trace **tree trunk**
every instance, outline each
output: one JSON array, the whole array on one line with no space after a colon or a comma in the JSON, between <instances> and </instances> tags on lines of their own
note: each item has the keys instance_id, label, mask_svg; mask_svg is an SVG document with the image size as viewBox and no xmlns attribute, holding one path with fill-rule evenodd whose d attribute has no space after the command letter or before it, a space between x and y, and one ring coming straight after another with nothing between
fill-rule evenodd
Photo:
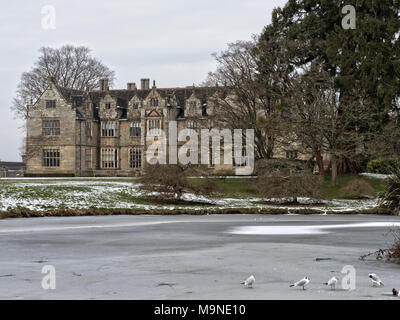
<instances>
[{"instance_id":1,"label":"tree trunk","mask_svg":"<svg viewBox=\"0 0 400 320\"><path fill-rule=\"evenodd\" d=\"M272 159L274 155L274 143L273 138L274 137L270 136L266 139L268 140L267 143L267 155L266 153L267 159Z\"/></svg>"},{"instance_id":2,"label":"tree trunk","mask_svg":"<svg viewBox=\"0 0 400 320\"><path fill-rule=\"evenodd\" d=\"M323 177L325 176L325 172L324 167L323 158L320 152L317 152L315 156L316 158L317 165L319 170L319 176Z\"/></svg>"},{"instance_id":3,"label":"tree trunk","mask_svg":"<svg viewBox=\"0 0 400 320\"><path fill-rule=\"evenodd\" d=\"M332 155L331 159L331 163L332 179L332 185L334 186L338 185L338 168L337 159L336 155Z\"/></svg>"}]
</instances>

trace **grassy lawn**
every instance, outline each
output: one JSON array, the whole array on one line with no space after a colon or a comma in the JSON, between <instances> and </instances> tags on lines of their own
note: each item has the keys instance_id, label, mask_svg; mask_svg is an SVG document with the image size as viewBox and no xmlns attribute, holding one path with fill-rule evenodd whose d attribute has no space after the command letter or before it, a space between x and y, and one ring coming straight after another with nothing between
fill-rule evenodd
<instances>
[{"instance_id":1,"label":"grassy lawn","mask_svg":"<svg viewBox=\"0 0 400 320\"><path fill-rule=\"evenodd\" d=\"M359 175L345 175L339 177L339 186L331 186L331 176L326 176L321 187L321 192L324 197L329 200L336 199L350 199L347 195L342 193L341 189L351 182L357 179L367 181L372 187L374 191L372 196L376 196L380 192L384 190L385 184L385 180L361 176ZM238 178L227 178L225 179L217 179L219 188L219 192L221 192L221 196L229 198L243 198L258 197L256 185L256 179ZM193 178L195 184L201 184L205 180Z\"/></svg>"},{"instance_id":2,"label":"grassy lawn","mask_svg":"<svg viewBox=\"0 0 400 320\"><path fill-rule=\"evenodd\" d=\"M72 215L125 214L189 214L228 213L268 213L279 214L289 212L286 208L274 208L264 201L254 201L254 198L261 198L256 188L257 178L214 178L218 185L218 195L215 196L217 203L209 203L197 198L177 201L162 201L161 197L148 195L141 192L137 185L141 181L137 178L96 179L90 178L34 179L16 179L0 180L0 218L9 217L8 212L12 217L29 216L41 216L42 212L46 212L50 214ZM331 187L329 176L323 182L321 192L326 200L339 199L351 199L343 193L340 189L354 180L366 180L371 186L369 192L374 195L383 190L385 184L384 180L356 175L339 176L340 185ZM333 214L341 210L347 213L349 208L356 213L365 212L376 214L374 202L368 201L350 203L346 202L329 204ZM308 207L303 209L296 209L290 208L291 212L299 213L320 213L322 209ZM191 178L191 182L198 185L206 182L208 179Z\"/></svg>"},{"instance_id":3,"label":"grassy lawn","mask_svg":"<svg viewBox=\"0 0 400 320\"><path fill-rule=\"evenodd\" d=\"M4 196L14 193L18 189L20 197L27 198L31 198L37 196L47 198L66 195L75 192L86 192L90 193L92 186L98 185L107 188L107 183L140 183L140 178L115 178L111 179L107 178L75 178L45 179L31 179L27 180L21 179L0 180L0 188ZM256 179L242 178L216 178L218 185L218 190L222 197L231 198L245 198L258 197L256 185ZM328 199L347 199L348 197L340 191L341 189L352 181L356 179L367 181L372 187L375 195L384 190L385 184L385 180L357 175L345 175L339 177L339 186L331 186L331 176L326 176L322 185L321 193ZM144 199L140 202L139 198L123 192L113 194L117 200L121 200L136 199L139 203L148 204ZM191 178L194 184L198 185L204 183L207 179ZM48 186L48 184L67 183L79 182L84 184L70 185L54 185ZM27 186L19 187L18 184L27 184ZM85 185L84 182L90 182L91 185Z\"/></svg>"},{"instance_id":4,"label":"grassy lawn","mask_svg":"<svg viewBox=\"0 0 400 320\"><path fill-rule=\"evenodd\" d=\"M133 205L136 207L165 205L154 201L158 198L153 198L143 195L134 185L141 181L137 178L96 179L86 178L64 178L62 179L29 179L0 180L0 205L5 209L16 207L51 209L62 208L127 208ZM245 199L259 197L256 186L257 179L249 178L215 178L218 185L218 198ZM372 189L370 196L375 196L384 189L385 184L384 180L356 175L339 176L339 186L332 186L328 176L324 179L321 192L326 200L339 199L350 199L349 195L343 194L341 189L356 179L366 181L371 185ZM191 178L192 184L200 184L205 183L207 179ZM192 203L200 207L208 204ZM183 202L175 205L192 205Z\"/></svg>"},{"instance_id":5,"label":"grassy lawn","mask_svg":"<svg viewBox=\"0 0 400 320\"><path fill-rule=\"evenodd\" d=\"M322 186L322 194L328 199L345 199L350 198L342 193L340 189L344 187L352 181L358 179L363 180L369 183L372 187L374 191L373 197L374 196L383 191L385 187L385 180L361 176L359 175L346 175L342 176L339 176L339 182L338 186L332 186L331 181L331 176L326 176Z\"/></svg>"},{"instance_id":6,"label":"grassy lawn","mask_svg":"<svg viewBox=\"0 0 400 320\"><path fill-rule=\"evenodd\" d=\"M257 191L254 185L257 179L239 178L216 178L218 185L218 192L222 194L220 195L227 198L244 198L257 197ZM206 181L205 179L192 178L194 184L199 184L200 185Z\"/></svg>"}]
</instances>

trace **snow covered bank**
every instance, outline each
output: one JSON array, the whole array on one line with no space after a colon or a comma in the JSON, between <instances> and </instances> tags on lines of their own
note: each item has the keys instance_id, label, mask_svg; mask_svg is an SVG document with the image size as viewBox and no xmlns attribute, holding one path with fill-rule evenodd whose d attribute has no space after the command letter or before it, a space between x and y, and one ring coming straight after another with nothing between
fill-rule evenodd
<instances>
[{"instance_id":1,"label":"snow covered bank","mask_svg":"<svg viewBox=\"0 0 400 320\"><path fill-rule=\"evenodd\" d=\"M96 179L85 181L69 179L64 181L51 179L44 182L25 179L23 182L2 181L0 185L0 211L8 211L21 208L37 211L46 211L58 209L88 209L92 208L115 209L128 209L149 211L154 210L183 210L212 212L227 209L247 209L257 211L270 209L279 210L290 214L300 210L324 213L328 212L344 212L368 210L376 208L378 203L374 200L333 200L314 203L312 199L304 198L299 198L299 204L293 205L270 203L271 200L275 201L278 199L266 199L254 197L250 198L208 198L191 194L183 195L184 200L198 203L198 205L188 204L171 205L167 204L154 204L146 200L146 197L156 194L145 193L139 190L137 183L116 181L96 181Z\"/></svg>"}]
</instances>

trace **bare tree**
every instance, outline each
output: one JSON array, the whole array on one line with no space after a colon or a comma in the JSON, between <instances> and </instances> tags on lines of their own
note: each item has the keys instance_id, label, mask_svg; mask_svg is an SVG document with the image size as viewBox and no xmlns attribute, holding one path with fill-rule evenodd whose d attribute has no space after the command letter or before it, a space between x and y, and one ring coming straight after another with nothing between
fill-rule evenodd
<instances>
[{"instance_id":1,"label":"bare tree","mask_svg":"<svg viewBox=\"0 0 400 320\"><path fill-rule=\"evenodd\" d=\"M56 49L48 47L42 47L39 51L40 55L33 67L29 72L24 72L18 85L17 91L12 103L11 109L17 118L26 119L27 115L27 105L36 100L43 92L47 85L48 78L53 77L57 85L68 88L80 90L91 90L97 87L99 79L104 78L108 78L111 86L115 78L115 74L99 60L91 56L89 48L81 46L77 47L70 45L66 45Z\"/></svg>"},{"instance_id":2,"label":"bare tree","mask_svg":"<svg viewBox=\"0 0 400 320\"><path fill-rule=\"evenodd\" d=\"M209 195L217 191L217 186L214 178L206 178L202 179L201 183L197 184L190 180L190 177L196 174L196 170L190 166L176 165L163 165L158 164L154 165L148 165L145 170L140 182L141 182L140 188L145 191L152 192L157 192L159 197L166 199L181 199L184 193L191 193L199 195Z\"/></svg>"},{"instance_id":3,"label":"bare tree","mask_svg":"<svg viewBox=\"0 0 400 320\"><path fill-rule=\"evenodd\" d=\"M256 182L257 189L261 196L270 198L289 199L293 203L298 203L298 197L304 197L321 198L320 188L321 180L319 177L312 174L312 169L305 164L298 161L293 161L278 159L271 159L264 163L258 170L258 178Z\"/></svg>"},{"instance_id":4,"label":"bare tree","mask_svg":"<svg viewBox=\"0 0 400 320\"><path fill-rule=\"evenodd\" d=\"M388 118L389 118L386 123L381 130L377 131L373 134L371 134L370 139L367 141L366 146L369 158L374 159L400 159L400 107L397 112L393 112L389 113Z\"/></svg>"},{"instance_id":5,"label":"bare tree","mask_svg":"<svg viewBox=\"0 0 400 320\"><path fill-rule=\"evenodd\" d=\"M348 103L345 108L339 101L340 96L334 84L335 79L318 64L314 64L309 67L293 82L286 100L288 108L288 120L297 139L315 155L320 170L323 170L322 157L322 153L327 153L331 157L332 185L338 185L338 159L341 157L351 158L357 156L356 151L362 152L363 142L366 138L364 133L359 129L360 124L367 123L371 123L374 116L370 113L364 111L362 101L354 101L354 103Z\"/></svg>"},{"instance_id":6,"label":"bare tree","mask_svg":"<svg viewBox=\"0 0 400 320\"><path fill-rule=\"evenodd\" d=\"M284 65L275 56L268 60L263 59L262 63L275 71L262 75L258 72L260 60L260 50L266 50L267 45L261 48L257 38L252 41L239 41L228 45L228 49L214 55L218 64L216 71L209 73L206 84L212 85L220 84L219 95L214 99L216 119L220 125L233 129L254 129L255 137L255 158L272 158L276 137L279 132L277 122L280 116L275 107L280 103L284 80L290 73L289 69L284 70ZM275 51L270 51L275 54Z\"/></svg>"}]
</instances>

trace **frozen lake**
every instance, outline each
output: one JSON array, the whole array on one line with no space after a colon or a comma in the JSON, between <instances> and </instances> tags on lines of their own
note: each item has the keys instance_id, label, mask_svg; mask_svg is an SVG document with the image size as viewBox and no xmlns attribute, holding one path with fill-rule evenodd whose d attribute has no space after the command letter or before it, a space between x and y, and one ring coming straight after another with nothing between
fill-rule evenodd
<instances>
[{"instance_id":1,"label":"frozen lake","mask_svg":"<svg viewBox=\"0 0 400 320\"><path fill-rule=\"evenodd\" d=\"M360 261L360 255L386 247L391 240L387 235L390 229L400 225L400 217L351 215L314 215L310 216L288 215L273 216L251 215L212 215L208 216L114 216L41 218L0 220L0 299L398 299L386 295L393 287L400 288L400 266L376 260ZM333 276L343 279L342 268L348 265L354 266L356 273L356 290L348 291L340 289L332 291L322 284ZM56 290L44 290L40 284L44 276L41 272L44 265L54 266L56 273ZM385 284L384 288L372 288L368 275L371 271L379 274ZM311 277L311 283L306 291L288 286L305 276ZM251 274L255 274L256 282L254 289L245 289L238 283Z\"/></svg>"}]
</instances>

